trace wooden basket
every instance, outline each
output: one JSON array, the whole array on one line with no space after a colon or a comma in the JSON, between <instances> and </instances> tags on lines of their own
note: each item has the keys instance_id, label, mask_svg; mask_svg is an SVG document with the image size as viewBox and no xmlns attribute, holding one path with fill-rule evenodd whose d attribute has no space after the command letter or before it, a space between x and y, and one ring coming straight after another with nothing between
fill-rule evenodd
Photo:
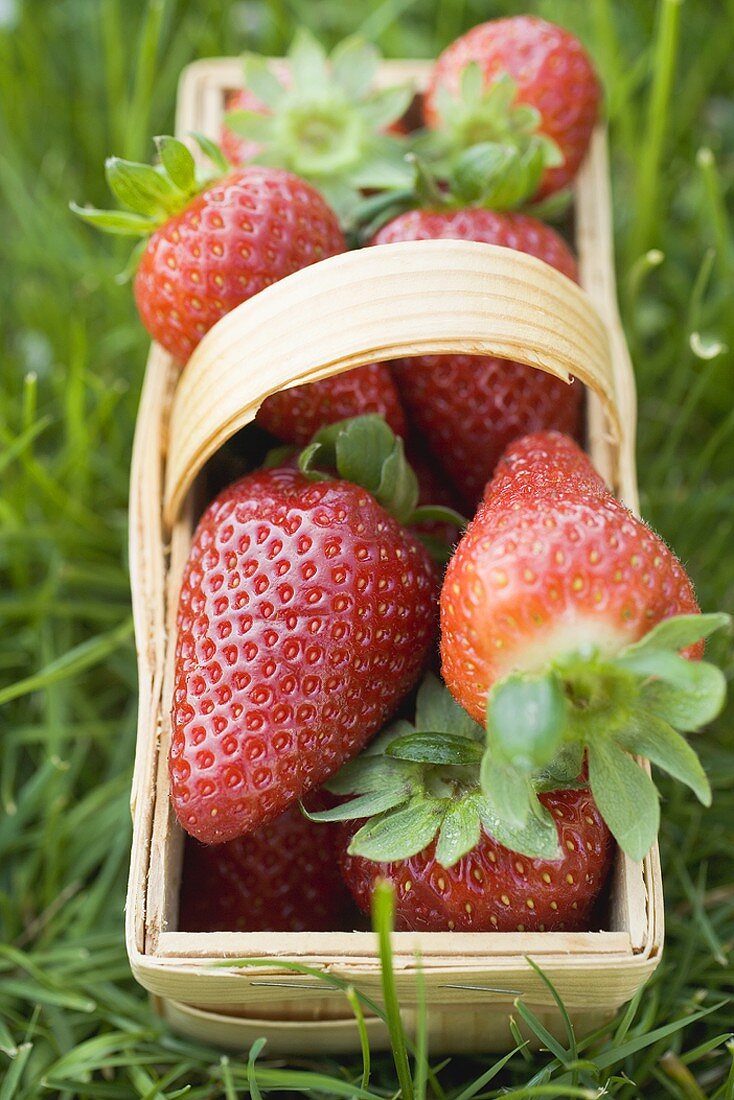
<instances>
[{"instance_id":1,"label":"wooden basket","mask_svg":"<svg viewBox=\"0 0 734 1100\"><path fill-rule=\"evenodd\" d=\"M430 241L383 246L331 258L276 283L223 318L201 342L181 377L170 358L158 346L151 348L139 412L132 467L130 559L140 682L139 726L132 798L134 829L127 912L127 945L134 976L151 992L158 1011L179 1031L240 1050L267 1034L269 1053L342 1052L358 1048L358 1034L346 999L315 979L278 968L281 958L325 969L379 998L379 965L373 933L182 933L175 930L183 837L170 808L167 763L176 605L180 579L192 536L194 484L205 463L232 434L251 421L264 397L289 385L319 379L367 362L401 356L459 351L508 357L565 378L571 373L588 385L587 442L596 466L630 508L638 508L634 459L635 393L630 361L616 311L605 134L599 128L576 184L575 240L584 291L536 258L492 246L454 241ZM549 991L526 961L531 955L555 984L581 1034L598 1025L633 995L659 962L663 936L662 887L657 849L640 864L618 855L604 931L589 933L396 933L394 939L397 986L408 1025L415 1005L416 952L420 952L430 1006L429 1023L432 1052L474 1052L507 1049L513 1042L507 1023L514 999L520 994L553 1033L561 1023ZM226 93L241 81L238 60L196 62L184 72L179 95L178 133L199 130L217 137ZM425 80L427 63L388 62L381 78ZM212 965L218 961L246 957L273 960L264 970ZM367 1024L374 1047L389 1045L381 1020L370 1017Z\"/></svg>"}]
</instances>

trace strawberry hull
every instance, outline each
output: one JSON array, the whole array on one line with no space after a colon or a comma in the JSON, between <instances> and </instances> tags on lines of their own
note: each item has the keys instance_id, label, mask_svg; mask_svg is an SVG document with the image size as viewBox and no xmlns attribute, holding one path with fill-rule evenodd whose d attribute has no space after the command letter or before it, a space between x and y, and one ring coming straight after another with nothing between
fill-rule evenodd
<instances>
[{"instance_id":1,"label":"strawberry hull","mask_svg":"<svg viewBox=\"0 0 734 1100\"><path fill-rule=\"evenodd\" d=\"M180 1032L240 1050L264 1034L271 1054L358 1051L359 1034L344 994L279 966L283 958L330 971L370 995L379 995L379 968L373 935L367 931L301 932L179 932L178 899L184 843L171 807L167 762L173 677L176 604L196 518L207 502L204 485L209 463L236 431L251 423L267 394L365 363L407 356L464 353L492 355L579 376L587 387L585 436L595 466L630 508L637 509L634 458L634 384L615 308L605 138L598 130L576 186L575 225L582 291L536 259L483 245L444 240L385 246L321 262L280 282L216 323L176 383L179 370L157 346L151 351L138 420L131 486L131 567L140 677L140 719L133 793L134 836L127 918L127 945L135 977L151 992L156 1009ZM633 995L658 964L662 945L662 893L656 849L639 865L617 854L606 901L594 932L399 932L394 935L396 982L409 1027L414 1019L416 950L420 951L428 995L431 1053L511 1049L515 1045L507 1021L518 993L554 1035L564 1028L549 991L527 961L530 956L554 982L580 1034L595 1028ZM235 59L191 65L180 88L178 130L218 134L226 95L239 82L239 62ZM386 82L412 75L424 85L428 66L393 62L382 67ZM366 1025L373 1049L390 1046L382 1021L368 1016ZM266 961L257 971L221 963L248 957Z\"/></svg>"}]
</instances>

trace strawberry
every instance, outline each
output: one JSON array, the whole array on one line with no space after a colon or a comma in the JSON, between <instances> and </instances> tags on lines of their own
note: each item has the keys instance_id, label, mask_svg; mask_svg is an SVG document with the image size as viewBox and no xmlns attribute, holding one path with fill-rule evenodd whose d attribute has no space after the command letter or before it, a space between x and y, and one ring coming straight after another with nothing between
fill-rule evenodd
<instances>
[{"instance_id":1,"label":"strawberry","mask_svg":"<svg viewBox=\"0 0 734 1100\"><path fill-rule=\"evenodd\" d=\"M393 884L396 900L396 931L526 931L587 930L592 927L595 906L608 876L613 853L612 838L587 789L564 790L540 794L540 801L556 821L561 859L555 860L529 859L501 845L483 828L477 843L453 865L447 868L437 860L435 840L414 856L383 863L348 853L349 844L357 830L353 822L341 826L340 865L346 883L360 908L369 914L376 881L383 878Z\"/></svg>"},{"instance_id":2,"label":"strawberry","mask_svg":"<svg viewBox=\"0 0 734 1100\"><path fill-rule=\"evenodd\" d=\"M92 224L112 232L149 236L134 279L134 293L141 319L150 334L183 365L206 331L223 315L270 284L303 267L345 250L345 243L335 214L316 190L298 177L276 168L253 166L232 172L216 146L199 138L203 148L212 156L224 177L203 187L196 178L193 158L186 146L172 138L158 138L161 164L156 168L112 158L107 162L107 178L116 197L131 209L107 212L72 206L76 213Z\"/></svg>"},{"instance_id":3,"label":"strawberry","mask_svg":"<svg viewBox=\"0 0 734 1100\"><path fill-rule=\"evenodd\" d=\"M397 391L388 367L384 364L375 363L356 368L320 381L287 389L273 394L265 400L257 415L257 422L263 427L285 443L305 445L321 427L355 416L370 413L381 414L396 434L404 436L406 429L405 418Z\"/></svg>"},{"instance_id":4,"label":"strawberry","mask_svg":"<svg viewBox=\"0 0 734 1100\"><path fill-rule=\"evenodd\" d=\"M455 41L437 58L424 99L424 116L428 127L446 131L446 138L460 148L486 142L524 147L531 134L546 139L546 165L538 193L544 197L571 183L585 155L597 117L602 92L592 61L579 41L566 30L535 16L521 15L487 22L474 27Z\"/></svg>"},{"instance_id":5,"label":"strawberry","mask_svg":"<svg viewBox=\"0 0 734 1100\"><path fill-rule=\"evenodd\" d=\"M563 750L575 775L585 750L588 755L590 781L595 800L620 845L635 859L642 858L655 837L659 818L658 799L650 778L628 757L630 752L641 754L687 783L704 803L710 800L709 784L693 751L677 730L693 731L716 715L723 704L724 677L712 666L683 659L702 655L701 639L728 621L725 615L700 615L689 577L662 540L615 498L575 443L560 433L544 432L521 439L508 449L447 569L441 595L441 670L448 688L473 719L488 726L488 756L483 767L484 788L511 817L521 821L528 811L523 774L548 764Z\"/></svg>"},{"instance_id":6,"label":"strawberry","mask_svg":"<svg viewBox=\"0 0 734 1100\"><path fill-rule=\"evenodd\" d=\"M340 800L338 805L310 815L320 822L343 822L338 842L342 873L359 906L368 911L376 882L385 877L395 885L398 927L407 930L528 930L577 929L591 926L592 912L607 878L613 851L611 837L584 782L556 771L538 772L531 777L532 789L540 794L536 812L520 823L501 813L496 800L482 790L486 732L465 713L435 676L427 673L417 694L414 723L398 719L358 758L345 765L327 786ZM534 859L521 854L530 848Z\"/></svg>"},{"instance_id":7,"label":"strawberry","mask_svg":"<svg viewBox=\"0 0 734 1100\"><path fill-rule=\"evenodd\" d=\"M288 169L316 187L344 221L350 223L365 189L403 188L410 180L411 170L405 159L407 148L402 128L396 126L414 98L410 85L374 88L380 56L373 46L355 37L344 40L328 56L311 33L303 29L296 34L287 59L287 70L252 54L245 57L244 72L247 103L230 111L225 118L226 131L235 138L245 139L249 151L259 162Z\"/></svg>"},{"instance_id":8,"label":"strawberry","mask_svg":"<svg viewBox=\"0 0 734 1100\"><path fill-rule=\"evenodd\" d=\"M376 733L417 681L436 634L437 573L425 549L405 525L426 518L426 509L417 509L417 483L403 456L403 446L380 417L368 416L324 429L301 457L299 470L288 466L254 472L221 492L199 521L182 581L178 608L170 769L173 806L184 829L205 843L227 841L265 825L331 775ZM339 475L314 470L316 461Z\"/></svg>"},{"instance_id":9,"label":"strawberry","mask_svg":"<svg viewBox=\"0 0 734 1100\"><path fill-rule=\"evenodd\" d=\"M502 452L512 440L531 431L552 427L572 434L579 433L583 391L580 382L570 386L551 375L522 364L485 356L448 355L419 357L394 363L394 372L403 402L417 427L469 505L475 505ZM371 243L384 244L407 240L461 239L501 245L536 256L574 280L578 278L575 258L563 240L550 228L527 215L472 208L457 210L415 210L398 216L380 230Z\"/></svg>"},{"instance_id":10,"label":"strawberry","mask_svg":"<svg viewBox=\"0 0 734 1100\"><path fill-rule=\"evenodd\" d=\"M188 837L185 850L180 901L179 927L181 931L322 931L345 929L350 925L351 900L339 873L336 852L336 831L334 827L313 825L301 812L299 806L292 806L269 825L222 845L206 846ZM308 803L311 808L322 807L324 800L311 798Z\"/></svg>"}]
</instances>

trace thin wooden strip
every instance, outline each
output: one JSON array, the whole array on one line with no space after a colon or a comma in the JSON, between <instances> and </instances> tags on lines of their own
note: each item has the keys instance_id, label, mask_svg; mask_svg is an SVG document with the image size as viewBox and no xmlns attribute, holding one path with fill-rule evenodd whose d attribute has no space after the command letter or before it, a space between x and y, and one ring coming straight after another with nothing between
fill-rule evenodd
<instances>
[{"instance_id":1,"label":"thin wooden strip","mask_svg":"<svg viewBox=\"0 0 734 1100\"><path fill-rule=\"evenodd\" d=\"M205 462L233 433L251 420L265 396L285 386L326 376L385 356L469 352L525 362L566 379L570 373L597 392L607 411L613 434L620 433L606 330L580 288L536 258L495 246L456 241L423 241L384 246L338 256L281 280L224 317L203 339L183 373L174 402L163 514L170 527L190 486Z\"/></svg>"},{"instance_id":2,"label":"thin wooden strip","mask_svg":"<svg viewBox=\"0 0 734 1100\"><path fill-rule=\"evenodd\" d=\"M523 956L529 953L558 956L576 954L587 956L615 954L630 956L632 951L628 932L584 932L484 933L480 932L394 933L393 952L412 958L419 951L428 971L434 959L446 959L455 967L458 959L466 961L471 958ZM229 932L203 933L162 932L158 939L156 956L199 958L225 957L294 958L301 956L351 959L356 961L375 959L375 938L371 932L323 932L319 933Z\"/></svg>"}]
</instances>

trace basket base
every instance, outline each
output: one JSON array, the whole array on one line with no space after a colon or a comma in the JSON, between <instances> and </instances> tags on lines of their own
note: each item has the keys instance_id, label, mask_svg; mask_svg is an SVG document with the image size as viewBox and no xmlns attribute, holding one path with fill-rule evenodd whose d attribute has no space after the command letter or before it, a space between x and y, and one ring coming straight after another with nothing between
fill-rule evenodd
<instances>
[{"instance_id":1,"label":"basket base","mask_svg":"<svg viewBox=\"0 0 734 1100\"><path fill-rule=\"evenodd\" d=\"M232 1051L246 1052L259 1037L267 1036L266 1055L283 1057L294 1056L356 1054L360 1048L359 1032L354 1018L304 1021L263 1019L219 1013L191 1006L166 998L151 996L152 1007L177 1033ZM431 1055L498 1053L511 1049L516 1044L508 1024L511 1014L531 1049L537 1049L540 1044L507 1005L485 1004L473 1006L454 1005L447 1009L429 1009L429 1047ZM581 1038L613 1018L613 1013L587 1010L571 1017L577 1038ZM551 1034L562 1042L566 1039L566 1026L555 1008L533 1007L534 1013ZM366 1017L365 1024L372 1051L390 1050L390 1038L385 1025L378 1018ZM403 1016L407 1030L412 1033L414 1026L414 1012L404 1011Z\"/></svg>"}]
</instances>

